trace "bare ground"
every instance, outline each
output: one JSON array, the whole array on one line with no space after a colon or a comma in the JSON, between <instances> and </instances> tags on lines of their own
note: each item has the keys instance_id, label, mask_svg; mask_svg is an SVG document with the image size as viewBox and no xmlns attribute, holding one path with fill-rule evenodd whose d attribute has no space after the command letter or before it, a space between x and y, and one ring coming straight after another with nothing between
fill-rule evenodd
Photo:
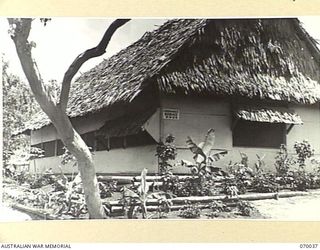
<instances>
[{"instance_id":1,"label":"bare ground","mask_svg":"<svg viewBox=\"0 0 320 250\"><path fill-rule=\"evenodd\" d=\"M278 200L273 199L252 201L251 202L257 209L259 212L250 217L246 217L238 215L234 213L222 213L217 219L270 219L274 220L307 221L320 221L320 215L319 211L320 205L320 196L318 193L313 195L296 197L286 198L282 198ZM0 205L0 221L5 222L26 221L35 219L35 218L27 214L13 209L4 205ZM177 212L174 212L170 215L168 215L167 219L178 219ZM204 214L209 213L209 210L202 213L200 219L205 219L209 218Z\"/></svg>"},{"instance_id":2,"label":"bare ground","mask_svg":"<svg viewBox=\"0 0 320 250\"><path fill-rule=\"evenodd\" d=\"M31 216L27 214L13 209L9 207L4 204L3 204L1 205L0 206L0 222L15 222L32 220L32 218Z\"/></svg>"},{"instance_id":3,"label":"bare ground","mask_svg":"<svg viewBox=\"0 0 320 250\"><path fill-rule=\"evenodd\" d=\"M289 220L294 221L292 220L315 221L320 221L320 211L319 213L320 205L320 194L316 193L306 196L302 196L287 198L282 198L278 200L271 199L267 200L258 200L252 202L254 205L264 217L268 219L279 220Z\"/></svg>"}]
</instances>

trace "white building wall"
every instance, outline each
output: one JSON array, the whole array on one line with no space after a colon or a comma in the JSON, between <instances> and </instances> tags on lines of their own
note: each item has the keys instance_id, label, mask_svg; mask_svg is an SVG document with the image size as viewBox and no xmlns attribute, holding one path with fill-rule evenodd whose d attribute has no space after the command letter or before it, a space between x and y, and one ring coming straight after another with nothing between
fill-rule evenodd
<instances>
[{"instance_id":1,"label":"white building wall","mask_svg":"<svg viewBox=\"0 0 320 250\"><path fill-rule=\"evenodd\" d=\"M302 118L303 124L302 126L298 125L294 126L290 132L287 138L287 142L288 148L292 149L295 141L301 141L305 139L309 141L315 150L318 155L320 156L320 110L319 105L291 105L290 104L290 108L295 110L296 113Z\"/></svg>"},{"instance_id":2,"label":"white building wall","mask_svg":"<svg viewBox=\"0 0 320 250\"><path fill-rule=\"evenodd\" d=\"M149 173L156 173L158 169L157 159L155 155L156 150L156 146L150 145L151 146L146 146L123 149L115 149L108 151L100 151L94 152L93 159L95 163L96 172L99 173L121 174L140 173L142 169L147 168ZM40 173L44 172L47 168L52 168L54 173L60 173L60 169L59 166L62 160L58 157L49 157L45 158L42 158L31 161L29 169L30 172L35 172ZM64 173L76 173L77 169L73 167L73 164L69 164L62 167Z\"/></svg>"},{"instance_id":3,"label":"white building wall","mask_svg":"<svg viewBox=\"0 0 320 250\"><path fill-rule=\"evenodd\" d=\"M92 114L85 117L81 117L76 119L72 121L74 127L78 133L83 134L89 132L94 131L102 127L107 119L108 119L108 116L102 112L94 114ZM49 125L38 130L32 131L31 132L31 144L34 145L43 142L45 142L59 139L59 137L55 128L51 125Z\"/></svg>"},{"instance_id":4,"label":"white building wall","mask_svg":"<svg viewBox=\"0 0 320 250\"><path fill-rule=\"evenodd\" d=\"M215 148L229 150L228 155L222 160L217 162L217 166L226 167L230 161L235 162L241 162L240 152L246 153L249 158L249 163L252 168L257 160L256 153L260 156L265 155L266 170L274 171L274 158L279 149L244 147L232 147L232 134L231 125L232 119L230 103L227 99L203 98L179 97L164 97L161 102L161 108L152 118L145 128L156 138L159 133L163 140L166 135L170 134L174 135L176 139L175 143L178 148L178 152L177 161L184 159L192 161L192 154L186 144L187 136L190 136L197 144L203 141L208 129L213 128L216 130L216 139ZM123 149L114 149L110 151L103 151L95 152L94 159L96 164L97 172L104 173L138 173L144 168L148 168L150 172L156 172L157 168L156 145ZM315 149L316 155L320 157L320 112L319 105L290 105L290 108L295 110L301 117L304 123L303 125L295 125L287 136L287 145L289 150L293 153L293 146L295 141L301 141L306 138ZM41 172L45 168L51 167L56 169L60 161L58 157L48 157L50 158L39 159L33 162L30 167L34 169L34 162ZM160 111L166 108L179 110L179 120L163 120ZM85 132L93 131L96 125L92 126L92 120L98 124L102 119L88 119L87 122L79 123L78 128ZM44 141L54 138L54 133L49 130L38 131L36 138L33 138L33 142L41 140ZM185 168L175 168L175 172L188 172ZM71 172L72 168L68 167L66 171Z\"/></svg>"},{"instance_id":5,"label":"white building wall","mask_svg":"<svg viewBox=\"0 0 320 250\"><path fill-rule=\"evenodd\" d=\"M162 109L179 109L179 120L163 120L162 123L163 128L162 131L162 137L165 137L169 134L175 135L176 141L176 146L181 147L186 147L187 136L189 136L197 143L202 142L207 132L210 128L214 128L216 131L216 148L232 149L232 139L230 105L227 100L220 100L205 98L167 97L162 100Z\"/></svg>"},{"instance_id":6,"label":"white building wall","mask_svg":"<svg viewBox=\"0 0 320 250\"><path fill-rule=\"evenodd\" d=\"M179 120L165 120L162 122L163 126L163 137L170 133L176 137L176 144L179 149L177 159L178 161L182 159L192 161L192 154L187 147L186 140L189 135L197 144L203 141L205 135L209 128L214 128L216 132L216 137L215 148L228 150L228 155L217 163L216 165L224 168L231 162L241 162L240 151L248 155L250 167L254 167L255 162L257 162L257 155L261 156L265 155L266 170L271 171L275 170L274 164L276 154L279 149L267 148L243 147L233 147L232 142L232 129L231 131L232 115L230 105L228 100L209 98L187 98L165 97L162 102L162 108L170 108L179 109L180 115ZM293 146L295 141L300 141L307 139L315 150L316 156L320 157L320 112L319 105L291 105L290 108L295 110L301 117L304 122L304 125L295 125L287 136L287 145L289 152L294 153ZM184 172L185 168L176 168L176 172Z\"/></svg>"}]
</instances>

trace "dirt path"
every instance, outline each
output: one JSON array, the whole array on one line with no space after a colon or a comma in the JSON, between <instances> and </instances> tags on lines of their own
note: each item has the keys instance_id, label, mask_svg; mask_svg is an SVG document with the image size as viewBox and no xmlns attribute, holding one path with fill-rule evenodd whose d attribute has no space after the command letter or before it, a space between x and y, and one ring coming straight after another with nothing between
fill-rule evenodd
<instances>
[{"instance_id":1,"label":"dirt path","mask_svg":"<svg viewBox=\"0 0 320 250\"><path fill-rule=\"evenodd\" d=\"M269 219L278 220L287 220L294 221L292 220L315 221L320 221L320 214L319 210L320 206L320 194L314 194L312 195L305 196L286 198L282 198L278 200L271 199L269 200L260 200L252 202L262 215Z\"/></svg>"},{"instance_id":2,"label":"dirt path","mask_svg":"<svg viewBox=\"0 0 320 250\"><path fill-rule=\"evenodd\" d=\"M2 204L0 204L0 222L12 222L25 221L32 220L32 218L28 215L26 214L13 209Z\"/></svg>"},{"instance_id":3,"label":"dirt path","mask_svg":"<svg viewBox=\"0 0 320 250\"><path fill-rule=\"evenodd\" d=\"M286 198L282 198L278 200L271 199L265 200L252 201L252 203L266 219L279 220L291 220L316 221L320 221L320 214L319 210L320 206L320 195L312 195L308 196ZM34 219L27 214L13 209L4 205L0 205L0 222L5 222L26 221ZM232 217L228 219L233 219Z\"/></svg>"}]
</instances>

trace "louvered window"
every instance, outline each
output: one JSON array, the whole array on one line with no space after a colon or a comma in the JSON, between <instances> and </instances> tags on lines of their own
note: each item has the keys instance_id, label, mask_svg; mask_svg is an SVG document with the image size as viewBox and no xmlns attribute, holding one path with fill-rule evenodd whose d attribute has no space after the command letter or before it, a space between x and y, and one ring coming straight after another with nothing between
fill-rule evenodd
<instances>
[{"instance_id":1,"label":"louvered window","mask_svg":"<svg viewBox=\"0 0 320 250\"><path fill-rule=\"evenodd\" d=\"M179 110L177 109L164 109L163 112L163 119L170 120L179 120Z\"/></svg>"}]
</instances>

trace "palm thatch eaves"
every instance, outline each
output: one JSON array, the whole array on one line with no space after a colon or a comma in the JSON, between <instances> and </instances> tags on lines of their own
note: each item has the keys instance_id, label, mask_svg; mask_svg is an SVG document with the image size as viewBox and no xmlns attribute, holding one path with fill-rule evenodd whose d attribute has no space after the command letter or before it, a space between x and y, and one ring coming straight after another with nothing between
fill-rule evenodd
<instances>
[{"instance_id":1,"label":"palm thatch eaves","mask_svg":"<svg viewBox=\"0 0 320 250\"><path fill-rule=\"evenodd\" d=\"M257 108L248 107L244 108L240 108L235 111L236 118L237 117L244 120L251 121L263 122L272 123L277 123L294 124L298 125L303 124L301 117L299 115L292 111L286 110L267 108Z\"/></svg>"}]
</instances>

